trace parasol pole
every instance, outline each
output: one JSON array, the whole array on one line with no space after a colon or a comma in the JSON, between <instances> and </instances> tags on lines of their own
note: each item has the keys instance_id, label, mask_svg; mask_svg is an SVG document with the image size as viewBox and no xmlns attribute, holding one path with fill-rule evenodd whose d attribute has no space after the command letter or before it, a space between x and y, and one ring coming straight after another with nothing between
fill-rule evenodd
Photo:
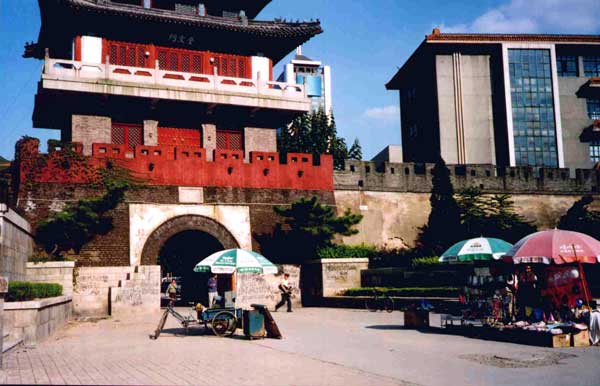
<instances>
[{"instance_id":1,"label":"parasol pole","mask_svg":"<svg viewBox=\"0 0 600 386\"><path fill-rule=\"evenodd\" d=\"M584 298L587 306L589 307L590 303L589 301L587 288L586 283L585 276L581 262L578 256L577 255L575 246L572 243L572 247L574 254L576 260L578 265L578 269L582 286L582 289L584 293Z\"/></svg>"}]
</instances>

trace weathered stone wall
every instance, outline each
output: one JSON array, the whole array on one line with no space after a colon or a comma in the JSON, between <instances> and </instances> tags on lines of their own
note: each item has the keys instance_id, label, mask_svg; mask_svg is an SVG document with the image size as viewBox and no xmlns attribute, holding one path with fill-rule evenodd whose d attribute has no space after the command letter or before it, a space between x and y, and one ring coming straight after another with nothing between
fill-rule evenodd
<instances>
[{"instance_id":1,"label":"weathered stone wall","mask_svg":"<svg viewBox=\"0 0 600 386\"><path fill-rule=\"evenodd\" d=\"M0 276L4 276L13 281L20 281L25 280L26 274L26 262L33 252L33 240L31 227L29 223L15 212L4 204L0 204Z\"/></svg>"},{"instance_id":2,"label":"weathered stone wall","mask_svg":"<svg viewBox=\"0 0 600 386\"><path fill-rule=\"evenodd\" d=\"M82 115L72 115L71 130L71 142L78 142L83 144L83 154L88 155L92 155L92 143L111 143L111 135L112 121L110 117Z\"/></svg>"},{"instance_id":3,"label":"weathered stone wall","mask_svg":"<svg viewBox=\"0 0 600 386\"><path fill-rule=\"evenodd\" d=\"M10 332L11 338L18 339L23 339L24 345L35 345L47 338L64 325L72 317L72 300L70 296L61 296L57 297L23 302L9 302L5 303L4 317L4 332Z\"/></svg>"},{"instance_id":4,"label":"weathered stone wall","mask_svg":"<svg viewBox=\"0 0 600 386\"><path fill-rule=\"evenodd\" d=\"M75 263L71 261L66 261L64 262L45 262L35 263L29 262L27 263L26 280L31 282L52 283L57 283L62 285L63 289L63 295L71 296L73 293L73 272Z\"/></svg>"},{"instance_id":5,"label":"weathered stone wall","mask_svg":"<svg viewBox=\"0 0 600 386\"><path fill-rule=\"evenodd\" d=\"M250 158L250 152L256 151L261 152L270 152L274 153L277 152L277 139L276 130L267 128L254 128L248 127L244 129L244 143L245 157L248 161Z\"/></svg>"},{"instance_id":6,"label":"weathered stone wall","mask_svg":"<svg viewBox=\"0 0 600 386\"><path fill-rule=\"evenodd\" d=\"M251 309L251 304L262 304L267 306L269 310L274 309L275 305L281 300L280 293L278 286L282 279L283 273L290 273L289 284L293 287L292 300L293 307L297 307L302 305L300 286L300 267L295 265L281 265L279 270L279 274L275 275L267 275L246 273L237 275L236 288L237 286L236 301L236 307L240 307L246 309Z\"/></svg>"},{"instance_id":7,"label":"weathered stone wall","mask_svg":"<svg viewBox=\"0 0 600 386\"><path fill-rule=\"evenodd\" d=\"M337 210L342 211L348 208L357 213L361 213L364 217L360 224L355 228L360 231L357 235L342 238L344 243L354 245L364 243L390 248L413 247L419 232L418 228L426 223L430 212L429 193L389 192L359 191L335 191ZM512 194L512 198L515 203L516 210L528 220L532 221L541 229L554 228L558 220L572 205L576 201L580 199L581 195L535 194ZM600 210L600 196L593 204L593 209Z\"/></svg>"},{"instance_id":8,"label":"weathered stone wall","mask_svg":"<svg viewBox=\"0 0 600 386\"><path fill-rule=\"evenodd\" d=\"M2 367L2 353L4 333L4 300L5 296L8 291L8 278L0 276L0 370Z\"/></svg>"},{"instance_id":9,"label":"weathered stone wall","mask_svg":"<svg viewBox=\"0 0 600 386\"><path fill-rule=\"evenodd\" d=\"M123 312L152 312L160 309L160 266L146 266L128 267L85 267L75 268L75 280L73 299L74 312L76 315L87 316L118 315Z\"/></svg>"},{"instance_id":10,"label":"weathered stone wall","mask_svg":"<svg viewBox=\"0 0 600 386\"><path fill-rule=\"evenodd\" d=\"M339 259L322 259L309 261L302 267L303 273L303 280L302 284L305 291L306 303L308 305L319 301L320 298L334 296L347 289L361 287L361 271L368 269L369 262L368 258L341 258Z\"/></svg>"}]
</instances>

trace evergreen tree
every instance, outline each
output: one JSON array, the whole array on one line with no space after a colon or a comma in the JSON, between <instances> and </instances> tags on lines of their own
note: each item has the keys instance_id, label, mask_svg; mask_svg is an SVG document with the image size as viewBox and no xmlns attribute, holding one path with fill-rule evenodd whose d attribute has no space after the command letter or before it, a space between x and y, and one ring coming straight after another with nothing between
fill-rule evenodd
<instances>
[{"instance_id":1,"label":"evergreen tree","mask_svg":"<svg viewBox=\"0 0 600 386\"><path fill-rule=\"evenodd\" d=\"M485 223L484 231L486 236L499 238L511 243L515 243L526 236L537 231L537 227L524 219L524 217L516 213L513 202L508 194L490 196L487 212L488 214Z\"/></svg>"},{"instance_id":2,"label":"evergreen tree","mask_svg":"<svg viewBox=\"0 0 600 386\"><path fill-rule=\"evenodd\" d=\"M286 154L292 152L305 153L309 153L317 156L323 154L331 154L334 159L334 168L339 169L344 167L344 161L348 155L348 150L344 139L337 136L337 130L334 115L329 116L321 109L318 111L305 114L297 118L291 123L289 127L279 130L278 139L278 149L284 160Z\"/></svg>"},{"instance_id":3,"label":"evergreen tree","mask_svg":"<svg viewBox=\"0 0 600 386\"><path fill-rule=\"evenodd\" d=\"M335 207L321 204L316 196L309 199L303 198L295 202L289 207L274 207L275 213L284 218L285 230L280 226L276 232L277 237L281 243L278 253L284 254L289 257L304 259L316 258L316 250L333 245L333 238L337 235L349 236L359 233L352 227L361 221L363 216L359 214L353 214L348 208L341 217L337 215Z\"/></svg>"},{"instance_id":4,"label":"evergreen tree","mask_svg":"<svg viewBox=\"0 0 600 386\"><path fill-rule=\"evenodd\" d=\"M434 167L432 172L433 176L432 181L433 185L430 199L431 209L427 224L420 228L420 233L417 242L418 246L424 254L435 255L439 255L453 244L463 239L465 235L461 221L461 211L454 197L454 190L450 178L450 173L443 159L440 157Z\"/></svg>"},{"instance_id":5,"label":"evergreen tree","mask_svg":"<svg viewBox=\"0 0 600 386\"><path fill-rule=\"evenodd\" d=\"M558 225L559 229L575 231L587 234L595 238L600 238L600 212L590 210L589 205L593 202L594 198L590 195L584 195L581 199L574 203L570 209L560 218Z\"/></svg>"},{"instance_id":6,"label":"evergreen tree","mask_svg":"<svg viewBox=\"0 0 600 386\"><path fill-rule=\"evenodd\" d=\"M461 211L461 222L464 228L465 233L465 237L478 237L485 234L486 229L487 212L489 208L489 202L483 195L481 191L478 187L469 187L459 192L456 196L457 203Z\"/></svg>"},{"instance_id":7,"label":"evergreen tree","mask_svg":"<svg viewBox=\"0 0 600 386\"><path fill-rule=\"evenodd\" d=\"M353 143L348 152L348 159L357 160L362 160L362 148L359 142L358 138L356 138Z\"/></svg>"}]
</instances>

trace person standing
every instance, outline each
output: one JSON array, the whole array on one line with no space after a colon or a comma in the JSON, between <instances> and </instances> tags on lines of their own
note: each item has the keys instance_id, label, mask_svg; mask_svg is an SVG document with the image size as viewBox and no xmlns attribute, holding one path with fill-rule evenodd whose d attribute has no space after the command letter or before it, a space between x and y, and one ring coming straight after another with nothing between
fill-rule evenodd
<instances>
[{"instance_id":1,"label":"person standing","mask_svg":"<svg viewBox=\"0 0 600 386\"><path fill-rule=\"evenodd\" d=\"M217 284L218 286L218 277L215 273L213 276L209 278L207 283L208 295L208 308L212 308L216 297L217 297L218 293Z\"/></svg>"},{"instance_id":2,"label":"person standing","mask_svg":"<svg viewBox=\"0 0 600 386\"><path fill-rule=\"evenodd\" d=\"M172 307L175 303L177 296L177 284L175 279L173 279L169 285L166 292L170 300L170 304Z\"/></svg>"},{"instance_id":3,"label":"person standing","mask_svg":"<svg viewBox=\"0 0 600 386\"><path fill-rule=\"evenodd\" d=\"M289 274L285 273L278 287L281 297L280 302L276 306L274 311L277 312L280 307L287 303L287 312L292 312L292 308L291 299L292 288L289 284Z\"/></svg>"}]
</instances>

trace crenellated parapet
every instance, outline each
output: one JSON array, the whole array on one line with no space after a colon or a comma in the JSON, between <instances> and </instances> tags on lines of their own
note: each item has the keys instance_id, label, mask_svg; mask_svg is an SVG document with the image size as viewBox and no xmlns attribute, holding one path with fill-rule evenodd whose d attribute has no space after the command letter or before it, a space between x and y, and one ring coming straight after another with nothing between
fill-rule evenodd
<instances>
[{"instance_id":1,"label":"crenellated parapet","mask_svg":"<svg viewBox=\"0 0 600 386\"><path fill-rule=\"evenodd\" d=\"M577 169L572 176L569 169L560 169L521 167L497 167L493 165L448 165L455 190L473 186L481 188L485 193L525 193L548 194L598 194L600 183L600 171L588 169ZM435 164L403 163L388 163L348 160L343 171L335 171L334 176L335 190L356 190L394 192L405 192L426 193L431 191L432 183L432 170Z\"/></svg>"},{"instance_id":2,"label":"crenellated parapet","mask_svg":"<svg viewBox=\"0 0 600 386\"><path fill-rule=\"evenodd\" d=\"M101 177L101 169L114 165L130 171L133 176L150 185L162 185L200 187L226 187L260 189L281 189L333 191L333 161L331 155L321 155L317 161L309 154L290 153L282 163L279 153L251 152L247 163L244 158L244 152L240 150L213 150L213 160L207 160L205 149L199 147L181 146L136 146L130 149L127 145L105 144L92 144L92 156L84 156L81 144L73 143L49 146L48 154L39 153L39 140L32 138L20 140L17 146L17 159L21 183L35 182L42 183L89 184L98 182Z\"/></svg>"}]
</instances>

